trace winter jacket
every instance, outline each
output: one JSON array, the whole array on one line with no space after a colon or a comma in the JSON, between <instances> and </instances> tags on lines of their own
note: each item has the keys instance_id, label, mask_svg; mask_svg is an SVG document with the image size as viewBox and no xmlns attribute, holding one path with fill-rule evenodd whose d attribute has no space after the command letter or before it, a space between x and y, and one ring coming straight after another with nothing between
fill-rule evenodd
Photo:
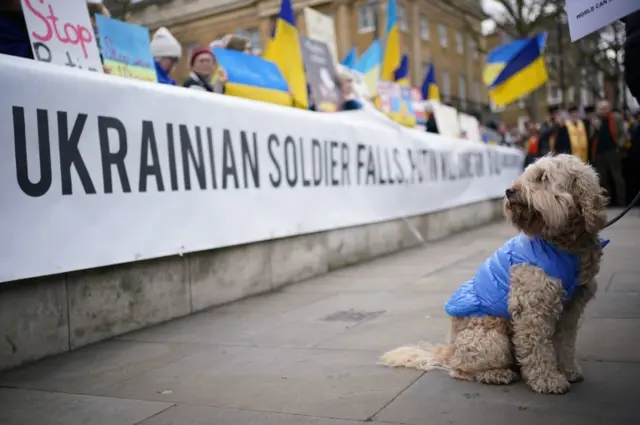
<instances>
[{"instance_id":1,"label":"winter jacket","mask_svg":"<svg viewBox=\"0 0 640 425\"><path fill-rule=\"evenodd\" d=\"M176 86L176 81L172 79L166 71L162 68L158 62L154 60L158 83L163 84L172 85Z\"/></svg>"},{"instance_id":2,"label":"winter jacket","mask_svg":"<svg viewBox=\"0 0 640 425\"><path fill-rule=\"evenodd\" d=\"M540 268L548 275L561 281L564 289L563 303L568 302L572 297L578 285L578 276L580 268L580 261L577 255L562 250L550 243L539 237L532 238L522 233L508 241L481 265L474 277L465 283L457 289L445 306L446 313L454 317L488 316L500 317L510 319L508 308L508 300L510 289L510 268L515 265L526 264ZM601 247L607 246L609 240L601 240Z\"/></svg>"},{"instance_id":3,"label":"winter jacket","mask_svg":"<svg viewBox=\"0 0 640 425\"><path fill-rule=\"evenodd\" d=\"M4 11L0 15L0 53L24 58L33 59L33 57L29 35L22 12Z\"/></svg>"},{"instance_id":4,"label":"winter jacket","mask_svg":"<svg viewBox=\"0 0 640 425\"><path fill-rule=\"evenodd\" d=\"M628 88L635 98L640 100L640 80L637 75L640 75L640 11L637 11L624 18L626 34L626 39L624 48L625 54L625 77Z\"/></svg>"},{"instance_id":5,"label":"winter jacket","mask_svg":"<svg viewBox=\"0 0 640 425\"><path fill-rule=\"evenodd\" d=\"M219 82L212 83L205 78L199 75L194 72L191 72L188 78L183 82L183 87L188 88L202 90L209 92L218 93L225 93L225 85Z\"/></svg>"}]
</instances>

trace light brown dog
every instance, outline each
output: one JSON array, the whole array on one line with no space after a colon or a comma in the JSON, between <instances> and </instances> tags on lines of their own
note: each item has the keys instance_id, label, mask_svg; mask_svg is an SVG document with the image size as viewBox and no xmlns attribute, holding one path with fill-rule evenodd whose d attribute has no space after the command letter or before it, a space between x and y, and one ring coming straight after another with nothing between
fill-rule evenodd
<instances>
[{"instance_id":1,"label":"light brown dog","mask_svg":"<svg viewBox=\"0 0 640 425\"><path fill-rule=\"evenodd\" d=\"M436 368L446 369L455 378L494 384L508 384L518 379L517 367L526 382L535 392L562 394L569 390L571 382L578 382L584 378L575 357L575 345L579 320L587 303L594 297L597 289L595 277L599 271L602 249L598 234L606 222L605 199L595 170L570 154L543 157L528 167L506 192L504 209L507 219L528 238L539 238L577 259L575 289L568 300L561 280L550 276L541 268L528 264L518 264L510 267L508 278L508 318L488 315L474 315L467 317L452 317L448 344L401 347L382 355L384 365L428 370Z\"/></svg>"}]
</instances>

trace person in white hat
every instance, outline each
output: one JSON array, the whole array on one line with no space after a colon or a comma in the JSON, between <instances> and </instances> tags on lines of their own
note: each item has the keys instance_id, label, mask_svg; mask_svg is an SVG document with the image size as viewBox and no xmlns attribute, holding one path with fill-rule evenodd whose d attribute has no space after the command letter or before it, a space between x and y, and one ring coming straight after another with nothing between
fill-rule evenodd
<instances>
[{"instance_id":1,"label":"person in white hat","mask_svg":"<svg viewBox=\"0 0 640 425\"><path fill-rule=\"evenodd\" d=\"M167 28L161 26L153 35L150 45L152 54L155 60L155 64L158 82L162 84L176 85L176 82L168 75L173 71L179 60L182 53L182 49L180 44Z\"/></svg>"}]
</instances>

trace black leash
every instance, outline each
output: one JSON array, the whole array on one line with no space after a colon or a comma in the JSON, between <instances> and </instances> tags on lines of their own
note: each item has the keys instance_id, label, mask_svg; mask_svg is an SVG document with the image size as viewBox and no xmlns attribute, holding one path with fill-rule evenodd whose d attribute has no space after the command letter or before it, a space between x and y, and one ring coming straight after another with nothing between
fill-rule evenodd
<instances>
[{"instance_id":1,"label":"black leash","mask_svg":"<svg viewBox=\"0 0 640 425\"><path fill-rule=\"evenodd\" d=\"M606 223L603 229L608 227L615 223L619 220L631 210L640 200L640 190L638 193L628 206L620 213L615 217Z\"/></svg>"}]
</instances>

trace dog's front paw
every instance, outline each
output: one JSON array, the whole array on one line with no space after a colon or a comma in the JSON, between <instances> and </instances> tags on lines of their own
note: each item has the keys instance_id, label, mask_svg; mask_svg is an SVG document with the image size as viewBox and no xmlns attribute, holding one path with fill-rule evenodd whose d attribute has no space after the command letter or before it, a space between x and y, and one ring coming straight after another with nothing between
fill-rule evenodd
<instances>
[{"instance_id":1,"label":"dog's front paw","mask_svg":"<svg viewBox=\"0 0 640 425\"><path fill-rule=\"evenodd\" d=\"M536 392L542 394L564 394L570 391L570 382L563 374L557 373L553 373L534 377L528 380L528 385Z\"/></svg>"},{"instance_id":2,"label":"dog's front paw","mask_svg":"<svg viewBox=\"0 0 640 425\"><path fill-rule=\"evenodd\" d=\"M581 369L577 364L576 364L569 367L567 367L563 368L562 372L567 379L570 383L575 383L582 382L584 379Z\"/></svg>"}]
</instances>

